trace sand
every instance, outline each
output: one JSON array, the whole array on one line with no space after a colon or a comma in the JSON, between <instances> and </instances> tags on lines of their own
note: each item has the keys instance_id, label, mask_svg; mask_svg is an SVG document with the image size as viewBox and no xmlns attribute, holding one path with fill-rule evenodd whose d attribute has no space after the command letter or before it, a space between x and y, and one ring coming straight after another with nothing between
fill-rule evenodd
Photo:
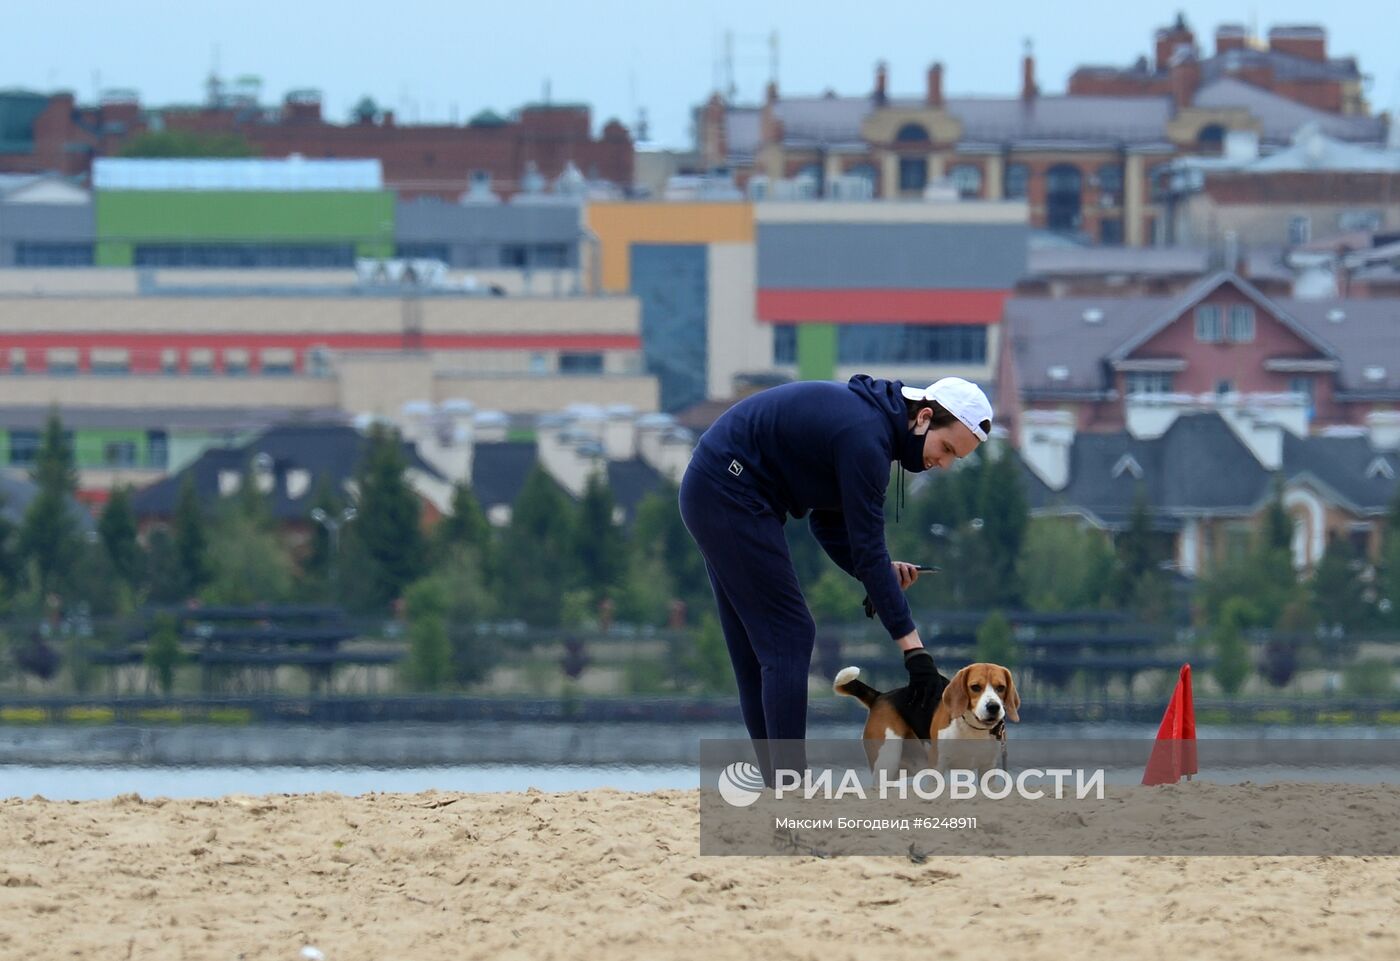
<instances>
[{"instance_id":1,"label":"sand","mask_svg":"<svg viewBox=\"0 0 1400 961\"><path fill-rule=\"evenodd\" d=\"M599 790L572 794L301 795L174 801L129 796L101 802L0 801L0 959L297 959L304 945L315 945L329 961L550 958L864 959L1193 959L1266 961L1400 957L1400 859L1376 857L937 857L916 863L907 857L699 857L696 791L637 794Z\"/></svg>"}]
</instances>

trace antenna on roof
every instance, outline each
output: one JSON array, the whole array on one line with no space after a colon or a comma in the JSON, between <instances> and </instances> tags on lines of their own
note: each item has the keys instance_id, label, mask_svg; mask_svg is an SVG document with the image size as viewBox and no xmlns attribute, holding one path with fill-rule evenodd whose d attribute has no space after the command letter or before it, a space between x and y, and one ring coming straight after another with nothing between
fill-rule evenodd
<instances>
[{"instance_id":1,"label":"antenna on roof","mask_svg":"<svg viewBox=\"0 0 1400 961\"><path fill-rule=\"evenodd\" d=\"M724 37L724 49L723 64L725 83L725 97L728 102L733 102L737 91L735 80L734 59L734 34L732 30L726 30Z\"/></svg>"},{"instance_id":2,"label":"antenna on roof","mask_svg":"<svg viewBox=\"0 0 1400 961\"><path fill-rule=\"evenodd\" d=\"M779 36L778 32L775 28L771 33L769 38L770 56L770 82L777 84L779 77Z\"/></svg>"}]
</instances>

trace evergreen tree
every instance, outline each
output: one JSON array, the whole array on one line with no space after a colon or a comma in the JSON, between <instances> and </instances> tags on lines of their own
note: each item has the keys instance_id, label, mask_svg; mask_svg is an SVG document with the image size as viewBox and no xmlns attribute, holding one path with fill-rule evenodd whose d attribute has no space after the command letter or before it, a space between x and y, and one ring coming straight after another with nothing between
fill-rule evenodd
<instances>
[{"instance_id":1,"label":"evergreen tree","mask_svg":"<svg viewBox=\"0 0 1400 961\"><path fill-rule=\"evenodd\" d=\"M1008 667L1016 667L1020 658L1020 652L1010 624L1004 615L998 610L994 610L979 627L976 636L975 658L979 661L999 664Z\"/></svg>"},{"instance_id":2,"label":"evergreen tree","mask_svg":"<svg viewBox=\"0 0 1400 961\"><path fill-rule=\"evenodd\" d=\"M185 591L185 575L180 565L178 552L170 531L164 527L153 530L149 535L146 559L146 574L147 596L151 602L162 604L172 604L180 602L189 596Z\"/></svg>"},{"instance_id":3,"label":"evergreen tree","mask_svg":"<svg viewBox=\"0 0 1400 961\"><path fill-rule=\"evenodd\" d=\"M339 519L345 505L326 479L322 478L316 485L315 492L305 518L310 534L308 549L302 565L302 592L304 596L337 602L338 598L332 598L331 572L333 568L332 559L332 537L327 527L311 518L312 512L319 509L329 518Z\"/></svg>"},{"instance_id":4,"label":"evergreen tree","mask_svg":"<svg viewBox=\"0 0 1400 961\"><path fill-rule=\"evenodd\" d=\"M132 505L130 489L126 487L118 487L112 491L99 519L98 530L101 541L114 572L125 584L133 586L139 583L142 575L142 555L137 539L137 523Z\"/></svg>"},{"instance_id":5,"label":"evergreen tree","mask_svg":"<svg viewBox=\"0 0 1400 961\"><path fill-rule=\"evenodd\" d=\"M195 596L209 581L208 544L203 510L194 486L192 475L187 474L181 483L173 519L174 532L173 543L178 581L174 593L177 600ZM156 590L153 584L153 593L166 593Z\"/></svg>"},{"instance_id":6,"label":"evergreen tree","mask_svg":"<svg viewBox=\"0 0 1400 961\"><path fill-rule=\"evenodd\" d=\"M640 555L646 562L663 568L668 572L675 595L693 609L700 609L713 602L704 560L680 516L678 486L668 478L664 478L660 486L638 505L631 532L631 544L634 554ZM806 525L786 524L789 533Z\"/></svg>"},{"instance_id":7,"label":"evergreen tree","mask_svg":"<svg viewBox=\"0 0 1400 961\"><path fill-rule=\"evenodd\" d=\"M978 494L978 513L983 523L979 536L981 543L981 576L976 587L981 587L981 604L987 606L1018 607L1023 599L1017 566L1029 522L1029 514L1022 475L1017 457L1007 446L994 456L989 453L981 472L981 482Z\"/></svg>"},{"instance_id":8,"label":"evergreen tree","mask_svg":"<svg viewBox=\"0 0 1400 961\"><path fill-rule=\"evenodd\" d=\"M491 554L493 533L488 520L470 485L464 480L454 486L452 495L451 512L440 520L434 532L435 554L441 558L456 548L471 548L485 562Z\"/></svg>"},{"instance_id":9,"label":"evergreen tree","mask_svg":"<svg viewBox=\"0 0 1400 961\"><path fill-rule=\"evenodd\" d=\"M434 691L446 686L452 671L452 654L447 627L447 617L449 601L444 585L436 579L427 578L413 584L404 592L405 612L408 622L409 653L407 667L410 682L415 689L422 691Z\"/></svg>"},{"instance_id":10,"label":"evergreen tree","mask_svg":"<svg viewBox=\"0 0 1400 961\"><path fill-rule=\"evenodd\" d=\"M1364 587L1358 575L1359 560L1350 543L1332 534L1328 539L1326 548L1314 571L1311 586L1312 604L1323 627L1340 627L1349 630L1364 624L1367 611L1363 598Z\"/></svg>"},{"instance_id":11,"label":"evergreen tree","mask_svg":"<svg viewBox=\"0 0 1400 961\"><path fill-rule=\"evenodd\" d=\"M1293 522L1283 503L1283 483L1281 477L1276 477L1273 487L1273 494L1264 515L1260 533L1263 549L1292 551Z\"/></svg>"},{"instance_id":12,"label":"evergreen tree","mask_svg":"<svg viewBox=\"0 0 1400 961\"><path fill-rule=\"evenodd\" d=\"M405 479L406 462L397 431L376 423L369 433L367 447L359 472L359 500L357 517L352 527L353 539L362 550L357 552L359 560L367 566L365 581L369 594L364 600L370 608L382 609L401 596L403 590L425 571L425 541L421 527L419 498Z\"/></svg>"},{"instance_id":13,"label":"evergreen tree","mask_svg":"<svg viewBox=\"0 0 1400 961\"><path fill-rule=\"evenodd\" d=\"M3 494L0 494L0 603L7 599L18 588L23 570L23 564L20 555L16 528L4 512L5 502Z\"/></svg>"},{"instance_id":14,"label":"evergreen tree","mask_svg":"<svg viewBox=\"0 0 1400 961\"><path fill-rule=\"evenodd\" d=\"M1251 664L1248 645L1243 634L1246 625L1260 620L1257 612L1250 611L1248 602L1241 598L1231 598L1224 606L1218 623L1211 637L1215 661L1211 668L1212 675L1226 695L1233 696L1242 688L1251 671Z\"/></svg>"},{"instance_id":15,"label":"evergreen tree","mask_svg":"<svg viewBox=\"0 0 1400 961\"><path fill-rule=\"evenodd\" d=\"M621 532L613 520L615 503L604 473L598 470L589 475L578 509L578 518L575 530L575 553L581 572L583 585L591 592L595 603L608 595L620 582L625 564L625 547Z\"/></svg>"},{"instance_id":16,"label":"evergreen tree","mask_svg":"<svg viewBox=\"0 0 1400 961\"><path fill-rule=\"evenodd\" d=\"M1026 604L1031 610L1051 612L1074 611L1100 607L1107 596L1114 560L1111 549L1101 532L1088 529L1070 518L1049 517L1034 519L1029 525L1018 566Z\"/></svg>"},{"instance_id":17,"label":"evergreen tree","mask_svg":"<svg viewBox=\"0 0 1400 961\"><path fill-rule=\"evenodd\" d=\"M162 693L167 697L172 693L176 668L183 659L176 619L167 613L156 616L152 632L148 637L145 658L147 669L153 674Z\"/></svg>"},{"instance_id":18,"label":"evergreen tree","mask_svg":"<svg viewBox=\"0 0 1400 961\"><path fill-rule=\"evenodd\" d=\"M77 475L72 451L57 414L53 412L48 419L32 476L38 490L25 515L21 530L20 545L22 555L35 571L41 597L57 589L81 548L79 527L72 510L72 498L77 486Z\"/></svg>"},{"instance_id":19,"label":"evergreen tree","mask_svg":"<svg viewBox=\"0 0 1400 961\"><path fill-rule=\"evenodd\" d=\"M573 531L575 508L571 500L538 462L530 471L514 504L510 523L504 534L499 561L499 589L507 614L538 626L557 626L560 622L562 593L582 579L578 569Z\"/></svg>"}]
</instances>

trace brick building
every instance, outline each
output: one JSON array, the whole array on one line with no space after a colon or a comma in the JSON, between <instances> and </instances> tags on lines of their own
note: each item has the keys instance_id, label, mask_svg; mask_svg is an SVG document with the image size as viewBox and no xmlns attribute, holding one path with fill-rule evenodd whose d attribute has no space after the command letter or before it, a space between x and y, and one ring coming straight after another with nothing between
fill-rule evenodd
<instances>
[{"instance_id":1,"label":"brick building","mask_svg":"<svg viewBox=\"0 0 1400 961\"><path fill-rule=\"evenodd\" d=\"M776 82L769 84L764 104L731 105L716 95L697 111L697 152L706 167L730 169L752 198L763 199L787 190L800 196L872 196L886 199L936 197L1027 200L1031 226L1080 235L1106 245L1142 246L1162 239L1160 199L1156 187L1172 158L1219 153L1227 133L1244 130L1256 134L1265 150L1286 144L1299 127L1312 122L1332 138L1374 144L1384 140L1384 122L1366 115L1353 60L1310 60L1314 46L1292 42L1297 28L1279 28L1275 50L1261 54L1272 73L1264 84L1248 66L1258 50L1231 51L1203 63L1180 31L1163 80L1135 84L1124 79L1136 73L1084 68L1066 94L1045 94L1040 89L1031 52L1024 57L1018 96L958 97L946 95L943 65L933 63L920 96L895 96L884 63L877 68L872 91L857 95L780 96Z\"/></svg>"},{"instance_id":2,"label":"brick building","mask_svg":"<svg viewBox=\"0 0 1400 961\"><path fill-rule=\"evenodd\" d=\"M1253 40L1241 24L1223 24L1216 28L1214 54L1207 56L1201 52L1193 32L1180 14L1173 24L1155 31L1153 58L1141 57L1129 67L1081 66L1070 77L1068 91L1071 95L1094 96L1168 95L1181 106L1189 105L1201 87L1227 76L1300 104L1331 113L1365 115L1368 111L1363 95L1363 77L1354 58L1329 56L1325 29L1314 25L1284 25L1272 27L1264 43Z\"/></svg>"},{"instance_id":3,"label":"brick building","mask_svg":"<svg viewBox=\"0 0 1400 961\"><path fill-rule=\"evenodd\" d=\"M262 106L253 93L232 96L211 80L209 100L201 106L143 107L133 92L111 92L95 105L79 105L70 91L48 95L22 91L0 91L0 173L52 172L71 177L87 177L93 158L116 155L132 138L151 130L176 130L210 134L238 134L265 157L372 158L381 161L387 186L404 198L426 195L455 200L472 186L472 177L489 178L493 190L507 197L538 183L555 183L571 166L587 180L605 182L625 191L633 180L633 142L627 129L616 120L607 121L598 137L593 136L591 110L586 104L530 103L505 118L484 110L465 124L401 124L391 110L380 111L367 101L349 124L326 121L319 92L310 90L291 91L280 106Z\"/></svg>"}]
</instances>

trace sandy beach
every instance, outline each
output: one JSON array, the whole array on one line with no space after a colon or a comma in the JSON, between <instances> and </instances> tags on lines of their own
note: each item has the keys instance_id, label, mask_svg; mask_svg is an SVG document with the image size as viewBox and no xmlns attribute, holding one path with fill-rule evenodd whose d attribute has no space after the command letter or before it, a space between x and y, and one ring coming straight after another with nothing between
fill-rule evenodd
<instances>
[{"instance_id":1,"label":"sandy beach","mask_svg":"<svg viewBox=\"0 0 1400 961\"><path fill-rule=\"evenodd\" d=\"M1379 857L965 857L933 858L699 857L696 791L630 793L599 790L568 794L301 795L170 801L127 796L102 802L0 801L0 959L295 959L312 944L330 961L593 958L819 958L1078 959L1089 957L1279 961L1296 958L1383 958L1400 956L1400 859Z\"/></svg>"}]
</instances>

